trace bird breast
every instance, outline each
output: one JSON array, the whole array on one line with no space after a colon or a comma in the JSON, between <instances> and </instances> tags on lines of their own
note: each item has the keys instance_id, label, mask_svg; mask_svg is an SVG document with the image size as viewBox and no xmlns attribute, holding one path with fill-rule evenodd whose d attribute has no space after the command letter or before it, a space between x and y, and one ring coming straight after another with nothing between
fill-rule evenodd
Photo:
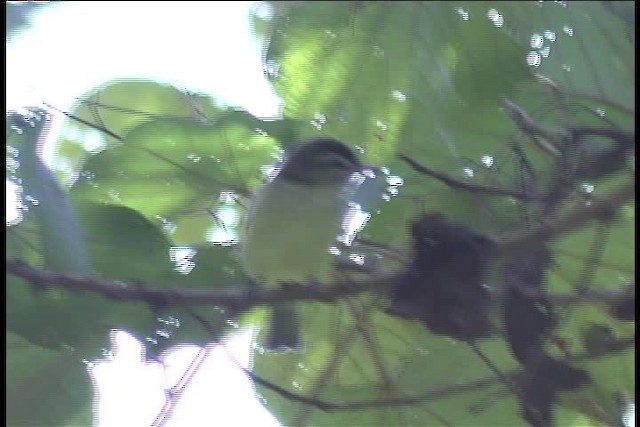
<instances>
[{"instance_id":1,"label":"bird breast","mask_svg":"<svg viewBox=\"0 0 640 427\"><path fill-rule=\"evenodd\" d=\"M342 224L348 205L336 186L316 186L312 188L274 180L259 190L249 209L249 219L242 251L242 260L246 270L253 278L266 285L287 282L301 282L308 283L312 281L326 282L331 280L334 261L334 256L328 251L342 231Z\"/></svg>"}]
</instances>

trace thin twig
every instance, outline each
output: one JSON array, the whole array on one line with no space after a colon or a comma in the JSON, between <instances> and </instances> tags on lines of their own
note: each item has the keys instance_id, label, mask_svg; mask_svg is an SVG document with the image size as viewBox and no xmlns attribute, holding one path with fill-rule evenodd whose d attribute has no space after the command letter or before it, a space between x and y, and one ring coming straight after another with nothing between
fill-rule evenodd
<instances>
[{"instance_id":1,"label":"thin twig","mask_svg":"<svg viewBox=\"0 0 640 427\"><path fill-rule=\"evenodd\" d=\"M503 106L505 110L520 129L524 133L530 137L530 138L541 150L554 157L561 157L562 154L556 145L561 136L545 128L538 123L523 109L508 99L503 99Z\"/></svg>"},{"instance_id":2,"label":"thin twig","mask_svg":"<svg viewBox=\"0 0 640 427\"><path fill-rule=\"evenodd\" d=\"M44 105L64 115L69 118L77 121L94 129L101 131L107 135L112 137L118 141L123 142L124 138L109 130L101 126L95 124L76 116L72 114L59 109L45 102Z\"/></svg>"},{"instance_id":3,"label":"thin twig","mask_svg":"<svg viewBox=\"0 0 640 427\"><path fill-rule=\"evenodd\" d=\"M584 205L563 214L554 215L550 219L544 220L535 227L513 232L506 236L501 237L497 241L498 253L503 254L511 254L515 251L523 250L537 243L545 242L559 237L564 234L572 231L589 221L609 218L620 206L634 198L635 194L635 180L630 180L629 182L619 187L607 196L595 199Z\"/></svg>"},{"instance_id":4,"label":"thin twig","mask_svg":"<svg viewBox=\"0 0 640 427\"><path fill-rule=\"evenodd\" d=\"M433 170L417 162L404 154L399 154L398 157L404 161L416 171L435 178L452 188L464 190L477 193L497 194L498 195L509 196L523 200L528 200L531 198L526 194L520 191L504 188L475 184L462 181L451 177L445 173Z\"/></svg>"},{"instance_id":5,"label":"thin twig","mask_svg":"<svg viewBox=\"0 0 640 427\"><path fill-rule=\"evenodd\" d=\"M571 127L569 130L575 139L585 136L596 136L607 137L617 142L626 149L635 149L635 132L622 130L611 127Z\"/></svg>"},{"instance_id":6,"label":"thin twig","mask_svg":"<svg viewBox=\"0 0 640 427\"><path fill-rule=\"evenodd\" d=\"M439 386L427 391L410 396L343 402L334 402L310 397L291 392L256 375L247 369L242 368L245 374L253 381L271 390L288 399L312 406L324 411L346 411L416 405L447 398L466 392L474 392L497 385L503 385L504 380L512 382L522 375L522 371L514 370L502 374L502 379L492 376L461 384ZM580 362L602 358L611 353L593 354L586 352L566 359L570 362ZM624 344L624 348L632 348L635 344L635 337L627 337L620 340Z\"/></svg>"}]
</instances>

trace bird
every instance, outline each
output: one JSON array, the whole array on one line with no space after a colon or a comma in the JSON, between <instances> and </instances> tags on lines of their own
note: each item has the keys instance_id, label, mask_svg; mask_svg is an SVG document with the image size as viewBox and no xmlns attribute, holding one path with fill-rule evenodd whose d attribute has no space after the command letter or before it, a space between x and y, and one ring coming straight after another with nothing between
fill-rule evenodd
<instances>
[{"instance_id":1,"label":"bird","mask_svg":"<svg viewBox=\"0 0 640 427\"><path fill-rule=\"evenodd\" d=\"M260 187L255 193L247 209L245 232L241 250L241 262L245 271L253 281L267 288L297 284L330 283L335 281L336 256L329 251L343 230L343 221L349 207L349 178L355 173L365 168L347 145L333 138L319 137L298 143L285 153L284 158L274 177ZM290 302L273 307L269 333L263 348L269 351L300 351L302 346L296 309Z\"/></svg>"}]
</instances>

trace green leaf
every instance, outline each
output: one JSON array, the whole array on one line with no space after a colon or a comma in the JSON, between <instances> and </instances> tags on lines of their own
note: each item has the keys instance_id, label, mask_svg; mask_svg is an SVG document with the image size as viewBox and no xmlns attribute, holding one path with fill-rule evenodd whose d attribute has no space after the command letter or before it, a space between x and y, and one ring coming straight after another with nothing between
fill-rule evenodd
<instances>
[{"instance_id":1,"label":"green leaf","mask_svg":"<svg viewBox=\"0 0 640 427\"><path fill-rule=\"evenodd\" d=\"M217 200L220 191L246 192L246 183L255 183L259 176L259 162L268 163L274 149L273 140L255 132L261 126L259 121L239 112L233 112L224 117L223 125L197 123L186 120L158 120L143 124L129 132L124 143L91 157L83 167L82 178L73 188L74 196L83 199L128 206L151 218L158 216L170 219L202 211L210 200Z\"/></svg>"},{"instance_id":2,"label":"green leaf","mask_svg":"<svg viewBox=\"0 0 640 427\"><path fill-rule=\"evenodd\" d=\"M55 425L69 425L73 424L90 425L92 416L91 405L92 384L85 365L67 351L53 351L34 345L11 333L7 335L7 357L6 376L7 406L6 419L7 425L16 426Z\"/></svg>"},{"instance_id":3,"label":"green leaf","mask_svg":"<svg viewBox=\"0 0 640 427\"><path fill-rule=\"evenodd\" d=\"M94 271L89 258L83 229L68 196L39 156L37 145L48 119L45 112L36 110L25 116L13 113L8 116L7 142L17 156L20 165L16 172L15 180L19 179L25 200L31 200L28 214L31 218L12 230L12 238L8 240L7 257L19 257L26 254L26 260L35 260L37 266L53 271L86 276L92 276ZM57 290L38 290L29 286L24 280L13 276L8 279L7 297L9 309L7 315L8 329L17 332L36 344L55 349L64 344L73 347L84 343L93 336L99 324L98 319L106 310L104 298L93 294L85 295ZM37 235L30 234L35 228Z\"/></svg>"},{"instance_id":4,"label":"green leaf","mask_svg":"<svg viewBox=\"0 0 640 427\"><path fill-rule=\"evenodd\" d=\"M71 166L70 170L59 167L56 172L66 178L71 178L71 172L77 171L86 157L105 147L112 147L120 139L113 136L122 137L135 127L147 122L160 119L177 118L200 120L214 117L219 111L211 97L197 94L187 94L174 87L147 80L119 80L108 82L80 97L75 107L68 116L61 131L62 138L56 146L54 157L54 164Z\"/></svg>"},{"instance_id":5,"label":"green leaf","mask_svg":"<svg viewBox=\"0 0 640 427\"><path fill-rule=\"evenodd\" d=\"M96 270L101 276L116 280L132 280L156 282L170 274L173 269L170 257L171 242L159 228L138 212L125 206L90 202L83 202L77 203L77 210L87 237L88 251Z\"/></svg>"},{"instance_id":6,"label":"green leaf","mask_svg":"<svg viewBox=\"0 0 640 427\"><path fill-rule=\"evenodd\" d=\"M45 267L56 271L80 274L88 274L92 272L81 230L76 214L67 195L40 157L38 146L39 139L44 137L44 133L48 119L47 113L41 110L32 110L25 116L15 113L10 114L7 121L7 144L17 154L16 158L20 165L17 172L25 199L31 201L30 209L36 217L40 229Z\"/></svg>"}]
</instances>

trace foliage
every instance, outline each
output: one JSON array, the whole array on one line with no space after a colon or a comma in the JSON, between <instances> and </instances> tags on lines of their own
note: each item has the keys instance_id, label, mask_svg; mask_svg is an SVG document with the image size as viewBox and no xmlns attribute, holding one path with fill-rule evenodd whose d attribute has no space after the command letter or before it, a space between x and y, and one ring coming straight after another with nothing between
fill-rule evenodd
<instances>
[{"instance_id":1,"label":"foliage","mask_svg":"<svg viewBox=\"0 0 640 427\"><path fill-rule=\"evenodd\" d=\"M361 151L363 160L384 167L405 180L399 196L379 206L359 237L391 247L412 248L409 224L425 212L438 213L483 233L501 236L521 227L533 227L546 216L581 206L585 198L605 196L633 176L633 147L601 134L570 138L569 129L631 130L634 119L634 22L624 12L632 2L457 2L274 2L270 23L253 17L263 33L269 27L264 62L269 79L284 102L284 117L266 121L241 111L222 109L206 96L184 94L174 88L144 81L110 82L83 97L68 121L55 158L72 168L49 171L38 157L37 143L48 119L45 112L7 116L7 178L22 184L23 220L7 228L7 258L17 258L48 270L140 283L164 289L246 287L249 283L235 258L233 240L214 246L212 235L241 236L242 221L221 223L222 216L240 217L251 191L263 178L260 169L294 141L318 135L330 135ZM333 304L299 302L306 351L286 354L255 352L253 371L258 377L316 401L335 403L331 410L324 410L261 385L256 388L268 407L284 425L523 425L519 400L496 374L466 343L429 332L421 323L386 315L384 295L359 295ZM112 328L127 329L142 340L150 338L149 358L177 343L205 344L232 332L227 313L216 307L187 308L108 300L97 295L36 286L12 274L7 277L8 385L10 425L88 423L91 390L81 360L99 356ZM635 323L613 317L607 303L593 303L554 307L558 320L544 348L555 357L564 358L590 373L590 385L561 394L555 409L556 425L616 425L620 417L620 397L634 395L634 347L614 345L635 334ZM546 291L551 293L615 287L634 280L634 204L629 202L606 221L590 221L574 233L555 236L548 244L554 264L546 274ZM553 201L465 191L414 171L399 153L464 183L513 189L527 195L554 194ZM501 335L477 341L477 346L499 371L509 375L521 367ZM242 326L264 326L263 311L257 309L234 317ZM101 149L87 148L86 139L100 129ZM503 276L492 274L490 286L496 290L504 289ZM27 362L44 366L36 375L25 367ZM533 118L534 128L523 125L522 112ZM160 337L156 318L164 318L166 329Z\"/></svg>"}]
</instances>

